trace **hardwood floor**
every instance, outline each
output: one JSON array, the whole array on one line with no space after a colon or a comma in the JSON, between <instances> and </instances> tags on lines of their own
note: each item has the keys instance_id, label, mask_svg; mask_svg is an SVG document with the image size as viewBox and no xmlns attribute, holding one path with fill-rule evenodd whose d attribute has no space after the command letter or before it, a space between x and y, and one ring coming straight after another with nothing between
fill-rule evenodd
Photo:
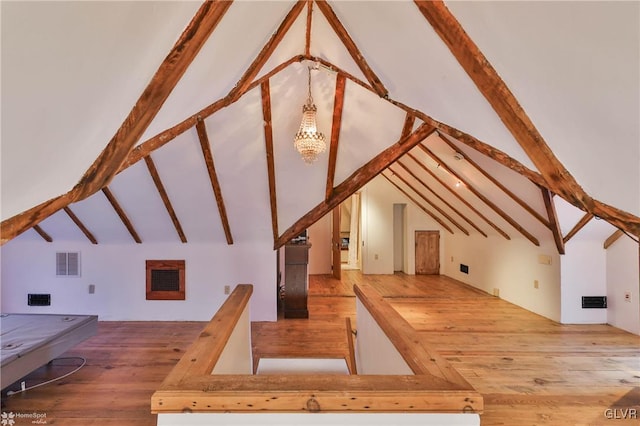
<instances>
[{"instance_id":1,"label":"hardwood floor","mask_svg":"<svg viewBox=\"0 0 640 426\"><path fill-rule=\"evenodd\" d=\"M640 417L640 338L606 325L561 325L445 277L413 276L398 274L391 276L363 276L357 271L344 271L341 282L326 276L312 276L310 280L309 320L287 319L274 323L253 323L253 349L256 356L290 356L303 355L344 356L348 353L344 318L349 315L356 329L353 283L366 282L380 291L425 340L451 362L466 379L484 396L485 412L481 417L482 425L617 425L637 424L637 419L625 420L634 408ZM100 322L98 335L84 342L65 355L86 357L87 365L75 374L58 382L2 399L4 412L45 413L47 424L70 425L155 425L156 418L149 413L150 396L205 324L195 322ZM28 377L27 385L71 369L79 361L67 360L43 367ZM19 419L16 425L31 424L31 420Z\"/></svg>"}]
</instances>

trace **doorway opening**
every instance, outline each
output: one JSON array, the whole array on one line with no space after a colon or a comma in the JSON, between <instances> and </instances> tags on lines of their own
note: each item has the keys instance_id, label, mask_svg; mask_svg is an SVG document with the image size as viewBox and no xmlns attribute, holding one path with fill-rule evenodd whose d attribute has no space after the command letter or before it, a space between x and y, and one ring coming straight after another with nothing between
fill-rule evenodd
<instances>
[{"instance_id":1,"label":"doorway opening","mask_svg":"<svg viewBox=\"0 0 640 426\"><path fill-rule=\"evenodd\" d=\"M340 248L340 266L342 270L357 270L361 269L361 204L360 193L357 192L352 195L340 205L340 217L339 240Z\"/></svg>"},{"instance_id":2,"label":"doorway opening","mask_svg":"<svg viewBox=\"0 0 640 426\"><path fill-rule=\"evenodd\" d=\"M393 204L393 250L394 272L405 272L405 212L406 204Z\"/></svg>"}]
</instances>

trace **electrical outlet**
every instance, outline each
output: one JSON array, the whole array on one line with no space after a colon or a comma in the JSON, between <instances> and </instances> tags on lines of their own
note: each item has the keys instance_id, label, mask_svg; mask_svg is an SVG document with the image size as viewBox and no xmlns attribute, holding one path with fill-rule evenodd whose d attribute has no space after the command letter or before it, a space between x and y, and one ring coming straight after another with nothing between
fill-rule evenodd
<instances>
[{"instance_id":1,"label":"electrical outlet","mask_svg":"<svg viewBox=\"0 0 640 426\"><path fill-rule=\"evenodd\" d=\"M494 288L493 291L493 295L497 297L499 297L500 294L498 293L500 293L499 288Z\"/></svg>"},{"instance_id":2,"label":"electrical outlet","mask_svg":"<svg viewBox=\"0 0 640 426\"><path fill-rule=\"evenodd\" d=\"M379 255L378 254L374 254L374 260L378 260L379 259Z\"/></svg>"},{"instance_id":3,"label":"electrical outlet","mask_svg":"<svg viewBox=\"0 0 640 426\"><path fill-rule=\"evenodd\" d=\"M94 284L90 284L88 287L88 290L89 294L94 294L95 292L95 286Z\"/></svg>"},{"instance_id":4,"label":"electrical outlet","mask_svg":"<svg viewBox=\"0 0 640 426\"><path fill-rule=\"evenodd\" d=\"M230 287L229 285L225 285L224 288L224 294L228 295L229 293L230 295Z\"/></svg>"},{"instance_id":5,"label":"electrical outlet","mask_svg":"<svg viewBox=\"0 0 640 426\"><path fill-rule=\"evenodd\" d=\"M624 298L625 302L631 302L631 293L630 291L626 291L624 294Z\"/></svg>"},{"instance_id":6,"label":"electrical outlet","mask_svg":"<svg viewBox=\"0 0 640 426\"><path fill-rule=\"evenodd\" d=\"M539 288L539 282L538 280L534 280L534 288L537 289Z\"/></svg>"}]
</instances>

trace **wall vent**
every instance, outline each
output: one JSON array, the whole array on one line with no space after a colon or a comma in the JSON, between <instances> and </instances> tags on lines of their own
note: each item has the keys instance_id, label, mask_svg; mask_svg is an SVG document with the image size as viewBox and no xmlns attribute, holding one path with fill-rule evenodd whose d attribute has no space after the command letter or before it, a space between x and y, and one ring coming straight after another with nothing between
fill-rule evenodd
<instances>
[{"instance_id":1,"label":"wall vent","mask_svg":"<svg viewBox=\"0 0 640 426\"><path fill-rule=\"evenodd\" d=\"M80 277L80 254L77 252L56 252L56 276L69 276Z\"/></svg>"},{"instance_id":2,"label":"wall vent","mask_svg":"<svg viewBox=\"0 0 640 426\"><path fill-rule=\"evenodd\" d=\"M467 274L469 273L469 266L464 264L460 264L460 272Z\"/></svg>"},{"instance_id":3,"label":"wall vent","mask_svg":"<svg viewBox=\"0 0 640 426\"><path fill-rule=\"evenodd\" d=\"M146 260L146 300L185 300L186 293L185 282L185 260Z\"/></svg>"},{"instance_id":4,"label":"wall vent","mask_svg":"<svg viewBox=\"0 0 640 426\"><path fill-rule=\"evenodd\" d=\"M28 305L31 306L50 306L51 304L51 295L49 294L28 294Z\"/></svg>"},{"instance_id":5,"label":"wall vent","mask_svg":"<svg viewBox=\"0 0 640 426\"><path fill-rule=\"evenodd\" d=\"M603 308L607 308L607 296L582 296L582 308L585 309Z\"/></svg>"}]
</instances>

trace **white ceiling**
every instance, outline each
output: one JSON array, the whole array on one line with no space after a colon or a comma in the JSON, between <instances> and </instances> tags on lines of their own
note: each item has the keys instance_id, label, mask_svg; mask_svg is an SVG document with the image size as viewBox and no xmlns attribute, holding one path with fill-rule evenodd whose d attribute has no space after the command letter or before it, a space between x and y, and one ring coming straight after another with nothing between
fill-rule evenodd
<instances>
[{"instance_id":1,"label":"white ceiling","mask_svg":"<svg viewBox=\"0 0 640 426\"><path fill-rule=\"evenodd\" d=\"M2 70L1 211L3 220L71 189L107 144L200 4L195 2L1 2ZM559 159L592 197L639 216L640 210L640 2L448 2L448 7L494 66ZM364 2L331 1L332 8L393 99L471 135L535 170L530 160L412 1ZM140 143L181 121L228 94L291 9L292 1L235 1L142 137ZM205 120L234 242L272 239L268 178L260 86ZM280 233L325 199L328 157L325 153L312 167L304 164L292 147L305 98L307 62L294 62L270 79L278 226ZM189 242L226 240L195 130L190 129L151 154ZM335 179L336 186L375 155L399 139L406 112L347 79ZM116 176L110 186L144 242L180 241L142 160ZM550 239L552 232L465 162L454 160L452 149L434 134L425 143L537 239ZM101 192L69 206L101 243L133 241ZM314 6L310 53L366 82L365 77L323 15ZM454 140L459 151L483 167L541 215L547 217L540 189L526 178ZM313 96L318 108L318 124L330 140L336 74L322 67L313 73ZM259 77L292 57L305 53L306 7L260 72ZM497 232L405 157L402 161L488 235ZM55 241L86 238L62 211L40 223ZM523 237L510 224L471 194L464 195L466 200L512 237ZM584 213L560 200L556 205L565 236ZM593 219L579 235L604 240L616 228ZM439 169L418 147L411 152L429 168ZM473 232L463 219L434 197L432 201ZM441 178L453 185L457 179L444 172ZM394 166L397 173L411 179L401 168ZM40 238L32 230L24 238Z\"/></svg>"}]
</instances>

